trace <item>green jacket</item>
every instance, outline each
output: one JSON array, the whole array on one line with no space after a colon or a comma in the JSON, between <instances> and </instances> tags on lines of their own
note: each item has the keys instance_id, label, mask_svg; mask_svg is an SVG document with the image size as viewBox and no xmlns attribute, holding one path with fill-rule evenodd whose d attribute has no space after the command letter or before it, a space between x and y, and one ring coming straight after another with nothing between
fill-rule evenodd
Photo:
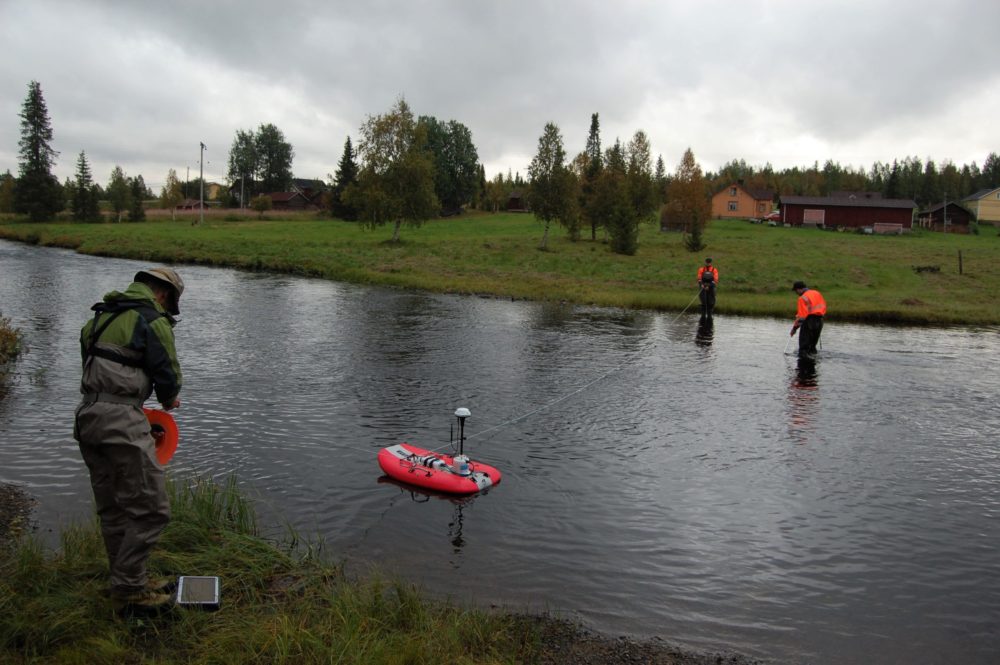
<instances>
[{"instance_id":1,"label":"green jacket","mask_svg":"<svg viewBox=\"0 0 1000 665\"><path fill-rule=\"evenodd\" d=\"M123 292L112 291L104 296L104 300L93 307L96 313L83 327L80 338L83 369L81 388L84 397L76 413L75 439L84 443L135 443L148 437L149 425L141 409L142 403L155 392L157 400L164 405L171 405L181 390L182 376L176 353L173 331L174 321L156 301L151 289L145 284L134 282Z\"/></svg>"}]
</instances>

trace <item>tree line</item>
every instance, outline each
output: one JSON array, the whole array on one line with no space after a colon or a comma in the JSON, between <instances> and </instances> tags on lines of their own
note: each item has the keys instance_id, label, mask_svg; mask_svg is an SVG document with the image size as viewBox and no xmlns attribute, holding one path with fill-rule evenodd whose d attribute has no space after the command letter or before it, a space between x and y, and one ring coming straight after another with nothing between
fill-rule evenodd
<instances>
[{"instance_id":1,"label":"tree line","mask_svg":"<svg viewBox=\"0 0 1000 665\"><path fill-rule=\"evenodd\" d=\"M733 160L714 173L709 173L706 177L711 195L736 182L743 182L746 187L773 191L777 195L824 196L837 191L880 192L884 198L899 199L912 199L921 208L932 206L945 200L959 200L981 190L1000 187L1000 155L991 151L985 158L981 168L974 162L960 166L948 161L939 165L932 159L923 161L918 157L909 157L889 163L875 162L870 169L846 166L827 160L821 167L818 162L807 168L795 167L776 171L768 164L763 167L750 166L743 160Z\"/></svg>"},{"instance_id":2,"label":"tree line","mask_svg":"<svg viewBox=\"0 0 1000 665\"><path fill-rule=\"evenodd\" d=\"M552 122L545 125L526 177L508 172L488 180L469 129L461 122L416 115L401 97L388 112L368 117L360 128L356 146L348 135L335 173L327 176L330 186L320 203L332 216L374 227L391 224L395 241L403 225L417 226L427 219L459 213L467 206L493 212L503 209L516 192L543 225L541 247L545 250L552 222L564 228L572 241L605 239L613 251L632 255L637 249L639 224L659 218L661 228L682 230L689 248L697 252L711 194L734 182L783 194L823 196L838 190L879 191L887 198L911 198L921 205L963 197L980 189L1000 186L1000 157L990 152L980 169L975 163L963 166L910 157L884 164L876 162L870 170L843 167L832 161L806 168L753 167L738 159L728 163L716 172L703 173L689 148L673 174L668 175L661 155L653 163L648 136L638 129L626 144L619 139L602 149L598 113L593 113L584 149L568 159L560 129ZM141 176L128 177L120 166L115 167L105 188L94 182L84 151L79 154L75 176L61 185L51 173L58 153L51 148L52 130L40 85L33 80L20 114L19 173L0 176L0 212L16 212L36 221L50 219L69 205L74 220L91 221L102 219L98 201L107 201L117 221L144 219L142 201L154 197ZM223 193L223 204L240 208L272 192L287 191L292 181L293 148L274 124L261 124L257 129L237 130L229 152L227 176L230 188ZM181 183L171 168L159 196L161 206L172 209L202 186L200 181Z\"/></svg>"}]
</instances>

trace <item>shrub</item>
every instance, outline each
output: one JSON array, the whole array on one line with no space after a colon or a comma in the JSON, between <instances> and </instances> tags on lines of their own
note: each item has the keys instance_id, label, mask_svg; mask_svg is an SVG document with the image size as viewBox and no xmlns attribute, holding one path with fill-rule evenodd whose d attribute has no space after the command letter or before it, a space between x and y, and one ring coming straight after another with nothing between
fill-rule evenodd
<instances>
[{"instance_id":1,"label":"shrub","mask_svg":"<svg viewBox=\"0 0 1000 665\"><path fill-rule=\"evenodd\" d=\"M5 317L0 312L0 366L16 358L22 351L23 336L20 329L13 327L9 319Z\"/></svg>"}]
</instances>

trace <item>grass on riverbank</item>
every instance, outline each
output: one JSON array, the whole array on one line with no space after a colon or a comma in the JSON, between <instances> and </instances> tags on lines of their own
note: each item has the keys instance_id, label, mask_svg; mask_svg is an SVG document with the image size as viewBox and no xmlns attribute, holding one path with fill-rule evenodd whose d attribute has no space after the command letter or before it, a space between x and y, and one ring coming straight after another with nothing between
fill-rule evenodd
<instances>
[{"instance_id":1,"label":"grass on riverbank","mask_svg":"<svg viewBox=\"0 0 1000 665\"><path fill-rule=\"evenodd\" d=\"M2 311L0 311L0 372L5 364L16 359L23 349L23 336L19 328L14 327L9 319L3 316Z\"/></svg>"},{"instance_id":2,"label":"grass on riverbank","mask_svg":"<svg viewBox=\"0 0 1000 665\"><path fill-rule=\"evenodd\" d=\"M24 344L23 334L19 328L14 327L9 319L3 316L0 310L0 399L6 394L11 373L11 367L16 359L26 350Z\"/></svg>"},{"instance_id":3,"label":"grass on riverbank","mask_svg":"<svg viewBox=\"0 0 1000 665\"><path fill-rule=\"evenodd\" d=\"M161 262L206 264L309 275L349 282L536 300L557 300L606 306L678 311L689 305L696 294L695 273L705 255L712 256L721 274L717 309L718 313L789 318L795 310L790 284L799 278L822 290L830 306L830 319L937 324L1000 324L1000 240L991 226L977 236L922 232L888 237L758 225L728 220L712 220L705 233L706 250L696 255L685 251L680 235L643 226L637 256L614 255L602 240L571 242L558 230L545 251L538 250L542 227L528 214L471 215L431 221L419 229L404 229L400 244L387 243L388 230L364 231L354 223L301 217L266 221L210 219L198 226L184 220L123 224L0 224L0 237L45 245L69 247L85 253Z\"/></svg>"},{"instance_id":4,"label":"grass on riverbank","mask_svg":"<svg viewBox=\"0 0 1000 665\"><path fill-rule=\"evenodd\" d=\"M50 554L30 538L0 552L0 663L236 663L357 663L371 664L510 663L533 662L539 651L539 628L519 618L424 601L413 586L384 579L348 580L338 567L324 562L309 549L302 553L259 537L253 509L231 482L223 487L208 481L171 486L173 518L149 563L154 574L172 577L182 574L220 575L222 583L222 608L216 613L179 609L158 617L120 617L100 591L106 583L106 558L96 522L64 530L60 551Z\"/></svg>"}]
</instances>

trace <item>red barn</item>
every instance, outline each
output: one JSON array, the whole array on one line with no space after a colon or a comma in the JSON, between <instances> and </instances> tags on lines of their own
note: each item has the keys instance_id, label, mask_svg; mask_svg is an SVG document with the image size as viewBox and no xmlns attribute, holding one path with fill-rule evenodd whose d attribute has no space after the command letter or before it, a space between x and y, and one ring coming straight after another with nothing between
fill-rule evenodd
<instances>
[{"instance_id":1,"label":"red barn","mask_svg":"<svg viewBox=\"0 0 1000 665\"><path fill-rule=\"evenodd\" d=\"M916 204L912 199L883 199L862 194L857 196L815 197L793 196L781 196L780 203L783 223L795 226L805 226L854 229L867 227L872 228L877 232L899 232L912 229L913 214Z\"/></svg>"}]
</instances>

